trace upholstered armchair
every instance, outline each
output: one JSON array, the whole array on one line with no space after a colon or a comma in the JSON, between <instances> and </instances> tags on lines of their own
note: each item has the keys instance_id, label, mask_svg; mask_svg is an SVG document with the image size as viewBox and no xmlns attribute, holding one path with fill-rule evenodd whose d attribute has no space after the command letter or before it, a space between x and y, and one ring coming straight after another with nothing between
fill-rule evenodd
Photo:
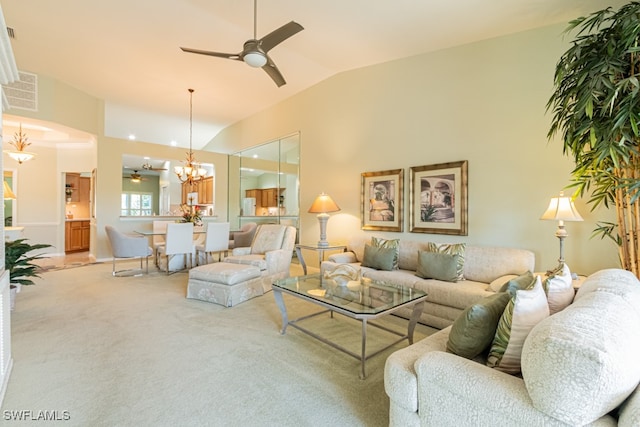
<instances>
[{"instance_id":1,"label":"upholstered armchair","mask_svg":"<svg viewBox=\"0 0 640 427\"><path fill-rule=\"evenodd\" d=\"M153 253L152 248L149 247L147 238L142 236L131 236L123 233L111 226L107 225L105 229L112 251L113 256L112 263L112 276L126 275L128 273L140 273L142 270L142 265L143 259L146 260L146 268L145 272L148 273L148 259ZM140 262L140 270L136 272L130 269L122 270L116 270L116 259L122 259L124 258L139 258Z\"/></svg>"},{"instance_id":2,"label":"upholstered armchair","mask_svg":"<svg viewBox=\"0 0 640 427\"><path fill-rule=\"evenodd\" d=\"M242 247L247 247L251 246L251 243L256 232L257 227L257 223L253 222L243 224L240 231L236 231L230 232L229 237L229 249L237 248Z\"/></svg>"},{"instance_id":3,"label":"upholstered armchair","mask_svg":"<svg viewBox=\"0 0 640 427\"><path fill-rule=\"evenodd\" d=\"M257 227L253 240L250 247L237 247L232 249L232 254L224 259L224 262L249 265L252 265L260 268L265 292L271 290L271 286L274 280L289 277L290 266L294 249L296 236L296 228L279 224L264 224Z\"/></svg>"}]
</instances>

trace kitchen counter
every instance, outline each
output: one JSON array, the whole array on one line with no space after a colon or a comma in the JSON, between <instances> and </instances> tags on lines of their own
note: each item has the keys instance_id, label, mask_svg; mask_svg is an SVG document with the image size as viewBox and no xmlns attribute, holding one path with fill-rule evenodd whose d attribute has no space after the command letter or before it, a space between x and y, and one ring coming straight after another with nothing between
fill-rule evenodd
<instances>
[{"instance_id":1,"label":"kitchen counter","mask_svg":"<svg viewBox=\"0 0 640 427\"><path fill-rule=\"evenodd\" d=\"M72 219L66 218L65 220L66 222L83 221L90 221L90 219L88 218L70 218Z\"/></svg>"}]
</instances>

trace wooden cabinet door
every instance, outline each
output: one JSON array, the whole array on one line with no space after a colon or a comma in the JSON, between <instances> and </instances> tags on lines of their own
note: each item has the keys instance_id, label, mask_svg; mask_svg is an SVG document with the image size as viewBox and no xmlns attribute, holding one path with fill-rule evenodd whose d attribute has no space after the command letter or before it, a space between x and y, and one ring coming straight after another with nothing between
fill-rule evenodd
<instances>
[{"instance_id":1,"label":"wooden cabinet door","mask_svg":"<svg viewBox=\"0 0 640 427\"><path fill-rule=\"evenodd\" d=\"M247 198L252 197L256 199L255 207L261 207L263 206L262 201L262 190L258 189L249 189L251 190L246 190L245 193Z\"/></svg>"},{"instance_id":2,"label":"wooden cabinet door","mask_svg":"<svg viewBox=\"0 0 640 427\"><path fill-rule=\"evenodd\" d=\"M77 191L78 195L78 202L83 203L89 203L90 199L90 178L86 177L80 177Z\"/></svg>"},{"instance_id":3,"label":"wooden cabinet door","mask_svg":"<svg viewBox=\"0 0 640 427\"><path fill-rule=\"evenodd\" d=\"M213 204L213 177L209 177L200 182L199 188L199 194L200 204Z\"/></svg>"},{"instance_id":4,"label":"wooden cabinet door","mask_svg":"<svg viewBox=\"0 0 640 427\"><path fill-rule=\"evenodd\" d=\"M90 224L87 220L82 222L81 235L81 249L84 250L89 250L90 246Z\"/></svg>"},{"instance_id":5,"label":"wooden cabinet door","mask_svg":"<svg viewBox=\"0 0 640 427\"><path fill-rule=\"evenodd\" d=\"M265 189L263 190L262 199L262 206L265 207L276 207L278 206L277 195L277 189L273 188L268 188L270 189Z\"/></svg>"}]
</instances>

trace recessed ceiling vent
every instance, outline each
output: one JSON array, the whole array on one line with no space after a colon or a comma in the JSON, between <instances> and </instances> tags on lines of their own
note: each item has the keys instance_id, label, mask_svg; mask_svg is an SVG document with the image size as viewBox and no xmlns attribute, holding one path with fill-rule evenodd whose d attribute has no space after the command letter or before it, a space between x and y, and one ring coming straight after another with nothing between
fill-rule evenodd
<instances>
[{"instance_id":1,"label":"recessed ceiling vent","mask_svg":"<svg viewBox=\"0 0 640 427\"><path fill-rule=\"evenodd\" d=\"M10 108L23 109L23 110L36 111L38 110L38 82L37 75L35 74L19 71L19 80L9 84L3 85L3 90L9 104Z\"/></svg>"}]
</instances>

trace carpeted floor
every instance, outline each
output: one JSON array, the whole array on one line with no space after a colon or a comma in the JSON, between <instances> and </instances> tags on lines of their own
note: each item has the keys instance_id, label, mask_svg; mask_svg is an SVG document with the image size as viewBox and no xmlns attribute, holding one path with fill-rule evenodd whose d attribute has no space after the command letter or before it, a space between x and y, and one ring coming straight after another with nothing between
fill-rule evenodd
<instances>
[{"instance_id":1,"label":"carpeted floor","mask_svg":"<svg viewBox=\"0 0 640 427\"><path fill-rule=\"evenodd\" d=\"M31 422L8 420L10 411L31 411L31 418L45 411L61 421L47 421L45 425L85 426L388 426L388 400L383 387L383 363L390 353L407 345L405 341L367 361L367 380L358 379L359 361L290 327L285 335L280 335L281 317L271 292L231 308L185 298L187 273L168 275L155 271L143 277L112 278L110 263L44 272L35 286L23 287L12 313L12 350L14 365L2 407L2 425L43 425L43 420ZM307 326L359 351L360 323L338 316L332 319L325 315L310 320ZM317 307L284 295L290 319L315 311ZM372 350L391 338L387 333L369 327L368 335ZM406 320L387 315L384 323L406 329ZM415 336L416 341L433 332L431 328L418 325Z\"/></svg>"}]
</instances>

